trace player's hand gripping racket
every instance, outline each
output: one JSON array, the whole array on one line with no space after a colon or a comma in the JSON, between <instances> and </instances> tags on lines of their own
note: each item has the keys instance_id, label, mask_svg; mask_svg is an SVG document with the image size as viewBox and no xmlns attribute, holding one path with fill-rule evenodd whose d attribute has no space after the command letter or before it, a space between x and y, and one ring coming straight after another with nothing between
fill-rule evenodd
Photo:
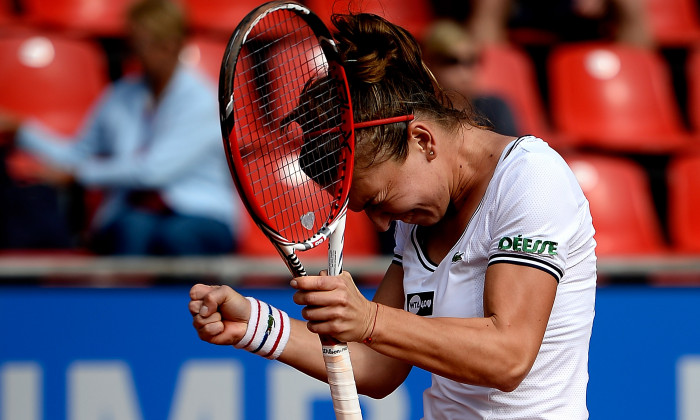
<instances>
[{"instance_id":1,"label":"player's hand gripping racket","mask_svg":"<svg viewBox=\"0 0 700 420\"><path fill-rule=\"evenodd\" d=\"M352 175L354 146L352 112L346 78L333 38L321 20L299 3L275 1L262 5L246 16L233 33L224 56L220 75L219 92L221 126L229 165L240 196L253 219L276 247L294 276L303 276L307 273L294 252L307 250L329 240L328 267L329 276L341 273L347 199ZM328 337L321 338L336 419L361 419L360 407L347 345Z\"/></svg>"}]
</instances>

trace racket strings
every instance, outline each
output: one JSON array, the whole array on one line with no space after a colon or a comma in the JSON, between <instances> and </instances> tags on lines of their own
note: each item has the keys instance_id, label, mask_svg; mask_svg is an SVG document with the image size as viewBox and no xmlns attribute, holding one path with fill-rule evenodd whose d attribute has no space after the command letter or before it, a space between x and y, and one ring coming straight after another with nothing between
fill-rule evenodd
<instances>
[{"instance_id":1,"label":"racket strings","mask_svg":"<svg viewBox=\"0 0 700 420\"><path fill-rule=\"evenodd\" d=\"M293 242L303 242L312 237L334 216L341 204L338 200L341 168L338 167L343 146L343 133L338 128L342 122L344 102L338 99L338 81L329 74L329 65L320 42L305 22L293 13L280 10L266 15L254 26L254 30L248 37L239 56L233 86L234 110L238 144L231 146L238 149L258 205L264 212L271 227L284 237Z\"/></svg>"}]
</instances>

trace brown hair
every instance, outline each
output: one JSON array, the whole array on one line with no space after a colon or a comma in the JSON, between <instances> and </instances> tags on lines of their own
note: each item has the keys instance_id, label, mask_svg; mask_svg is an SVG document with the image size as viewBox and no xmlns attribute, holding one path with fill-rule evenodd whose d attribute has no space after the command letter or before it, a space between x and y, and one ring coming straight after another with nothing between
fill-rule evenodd
<instances>
[{"instance_id":1,"label":"brown hair","mask_svg":"<svg viewBox=\"0 0 700 420\"><path fill-rule=\"evenodd\" d=\"M181 8L177 4L170 0L142 0L131 5L127 12L127 20L129 23L143 27L159 41L183 40L186 34L186 22L184 13Z\"/></svg>"},{"instance_id":2,"label":"brown hair","mask_svg":"<svg viewBox=\"0 0 700 420\"><path fill-rule=\"evenodd\" d=\"M448 128L456 128L465 124L475 125L472 115L464 110L456 109L423 61L419 44L409 32L377 15L361 13L353 14L333 15L332 21L337 30L335 37L339 46L350 88L354 120L358 122L411 114L421 118L428 118ZM356 135L356 163L365 166L393 158L403 162L408 152L406 124L396 123L357 130Z\"/></svg>"}]
</instances>

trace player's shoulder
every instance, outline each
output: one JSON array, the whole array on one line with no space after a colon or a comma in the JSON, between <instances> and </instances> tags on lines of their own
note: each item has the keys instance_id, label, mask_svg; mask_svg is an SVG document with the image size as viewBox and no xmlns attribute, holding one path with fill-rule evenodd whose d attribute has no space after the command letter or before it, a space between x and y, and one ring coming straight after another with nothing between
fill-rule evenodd
<instances>
[{"instance_id":1,"label":"player's shoulder","mask_svg":"<svg viewBox=\"0 0 700 420\"><path fill-rule=\"evenodd\" d=\"M568 170L568 166L562 157L543 140L534 136L522 136L511 142L505 149L502 157L496 170L496 175L511 179L561 175Z\"/></svg>"},{"instance_id":2,"label":"player's shoulder","mask_svg":"<svg viewBox=\"0 0 700 420\"><path fill-rule=\"evenodd\" d=\"M502 162L516 163L520 163L524 162L533 164L551 162L561 158L557 152L553 149L543 139L529 135L520 137L508 144L504 151Z\"/></svg>"}]
</instances>

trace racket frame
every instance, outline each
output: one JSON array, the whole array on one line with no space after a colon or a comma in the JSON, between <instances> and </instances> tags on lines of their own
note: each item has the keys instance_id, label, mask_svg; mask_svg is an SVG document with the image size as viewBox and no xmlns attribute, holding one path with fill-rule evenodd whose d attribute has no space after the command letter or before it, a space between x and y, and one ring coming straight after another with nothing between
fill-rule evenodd
<instances>
[{"instance_id":1,"label":"racket frame","mask_svg":"<svg viewBox=\"0 0 700 420\"><path fill-rule=\"evenodd\" d=\"M243 202L256 225L268 236L284 259L294 276L307 275L295 252L308 250L317 246L328 240L331 234L337 229L347 210L348 198L354 162L354 136L351 105L347 80L334 39L322 20L306 7L296 2L284 1L273 1L264 4L255 9L244 18L232 34L223 57L219 81L219 98L221 126L224 146L230 171ZM274 229L255 196L250 180L245 172L240 152L233 150L231 139L235 134L234 86L233 82L236 72L236 62L253 27L267 15L278 10L289 10L295 13L307 23L317 38L325 56L328 67L328 74L340 83L339 88L347 103L340 128L343 141L339 169L341 182L336 191L336 205L331 210L322 227L305 241L291 241Z\"/></svg>"},{"instance_id":2,"label":"racket frame","mask_svg":"<svg viewBox=\"0 0 700 420\"><path fill-rule=\"evenodd\" d=\"M325 24L305 6L292 2L273 1L258 7L244 18L232 35L223 58L219 83L219 100L222 135L228 163L234 182L249 213L258 227L266 234L294 276L303 276L307 273L294 251L304 251L319 245L328 239L328 275L338 275L342 270L343 248L346 214L354 161L354 131L348 83L335 42ZM342 122L339 127L343 139L338 166L340 184L335 187L335 199L329 215L320 229L305 241L290 241L274 229L256 199L250 180L240 178L247 175L243 170L243 163L239 149L234 151L232 147L231 136L235 136L234 81L238 57L253 26L268 14L281 9L294 10L310 27L317 38L326 58L329 75L343 83L337 86L345 101ZM340 420L361 420L362 416L349 354L347 343L342 343L328 336L320 336L325 364L336 418Z\"/></svg>"}]
</instances>

